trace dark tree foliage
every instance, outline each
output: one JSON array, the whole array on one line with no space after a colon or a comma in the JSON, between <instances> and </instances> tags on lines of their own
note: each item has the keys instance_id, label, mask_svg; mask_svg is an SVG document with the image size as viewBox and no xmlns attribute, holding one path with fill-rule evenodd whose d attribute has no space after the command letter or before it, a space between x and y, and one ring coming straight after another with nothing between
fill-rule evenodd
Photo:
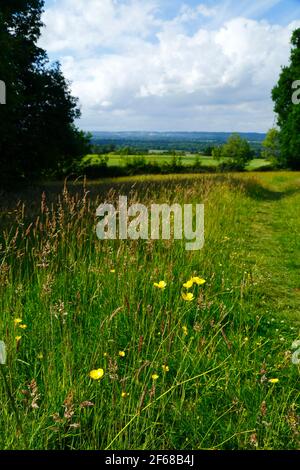
<instances>
[{"instance_id":1,"label":"dark tree foliage","mask_svg":"<svg viewBox=\"0 0 300 470\"><path fill-rule=\"evenodd\" d=\"M300 169L300 106L293 103L292 97L294 92L293 85L295 81L300 80L300 28L293 32L291 41L292 47L290 60L290 64L282 69L278 83L274 88L272 92L272 97L275 104L275 111L278 117L278 126L280 130L279 136L280 144L280 149L279 164L283 167L288 167L294 169Z\"/></svg>"},{"instance_id":2,"label":"dark tree foliage","mask_svg":"<svg viewBox=\"0 0 300 470\"><path fill-rule=\"evenodd\" d=\"M88 137L76 128L74 122L80 115L76 99L71 96L68 83L61 72L59 64L50 65L46 52L37 45L42 25L41 18L44 1L40 0L0 0L0 79L6 83L7 95L7 104L0 106L0 150L1 168L0 179L15 176L36 176L46 174L64 173L71 168L72 162L87 151L89 144Z\"/></svg>"}]
</instances>

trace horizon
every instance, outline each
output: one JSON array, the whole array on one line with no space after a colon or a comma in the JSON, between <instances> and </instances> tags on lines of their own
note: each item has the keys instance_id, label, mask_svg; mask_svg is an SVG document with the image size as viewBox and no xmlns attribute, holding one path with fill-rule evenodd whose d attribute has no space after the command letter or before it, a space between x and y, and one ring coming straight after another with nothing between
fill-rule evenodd
<instances>
[{"instance_id":1,"label":"horizon","mask_svg":"<svg viewBox=\"0 0 300 470\"><path fill-rule=\"evenodd\" d=\"M149 133L172 134L181 134L179 133L186 134L190 134L188 133L197 134L254 134L263 135L267 134L265 132L245 131L240 132L238 131L185 131L179 130L175 131L169 130L164 131L156 130L116 130L112 131L100 130L99 131L95 130L90 130L90 132L95 133L110 133L114 134L123 133L144 133L149 134Z\"/></svg>"}]
</instances>

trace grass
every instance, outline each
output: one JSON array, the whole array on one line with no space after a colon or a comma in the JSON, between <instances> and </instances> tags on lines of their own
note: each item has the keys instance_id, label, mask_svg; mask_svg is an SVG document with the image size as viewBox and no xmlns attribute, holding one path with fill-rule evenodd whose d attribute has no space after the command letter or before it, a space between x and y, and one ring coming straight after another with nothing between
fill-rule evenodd
<instances>
[{"instance_id":1,"label":"grass","mask_svg":"<svg viewBox=\"0 0 300 470\"><path fill-rule=\"evenodd\" d=\"M188 156L182 156L182 164L185 166L190 166L194 164L198 161L204 166L210 166L215 167L219 165L219 161L208 156L203 156L192 155ZM126 160L133 160L139 157L135 155L122 156L115 154L108 154L108 167L119 167L125 166ZM145 155L141 157L145 159L145 163L157 163L160 165L168 163L171 164L175 156L169 155L153 154L151 155ZM265 160L261 159L253 159L246 168L250 171L259 169L261 167L270 165L270 163ZM92 164L96 164L100 162L99 155L87 155L82 161L88 161Z\"/></svg>"},{"instance_id":2,"label":"grass","mask_svg":"<svg viewBox=\"0 0 300 470\"><path fill-rule=\"evenodd\" d=\"M7 365L1 366L22 424L17 422L5 382L0 374L1 430L0 449L299 449L299 367L291 362L291 345L300 335L299 311L300 221L298 214L300 198L300 174L282 172L261 174L163 176L113 179L81 186L77 183L63 189L59 183L46 185L42 201L36 197L40 190L22 192L7 200L1 201L1 263L0 280L2 321L0 327L0 339L6 342L8 353ZM198 252L186 252L183 241L98 241L95 235L95 208L104 199L114 203L120 194L148 205L154 202L204 203L206 213L205 248ZM205 277L206 285L193 287L194 301L186 302L181 298L182 284L194 275ZM104 370L104 377L98 381L89 379L89 371L100 368ZM153 284L163 279L167 284L164 290L156 289ZM27 329L21 329L15 319L20 319Z\"/></svg>"}]
</instances>

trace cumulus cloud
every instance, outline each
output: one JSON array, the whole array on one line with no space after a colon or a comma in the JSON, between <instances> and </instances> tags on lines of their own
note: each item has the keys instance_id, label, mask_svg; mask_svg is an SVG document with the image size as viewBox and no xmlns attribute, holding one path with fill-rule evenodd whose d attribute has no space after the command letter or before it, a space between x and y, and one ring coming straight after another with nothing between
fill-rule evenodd
<instances>
[{"instance_id":1,"label":"cumulus cloud","mask_svg":"<svg viewBox=\"0 0 300 470\"><path fill-rule=\"evenodd\" d=\"M59 5L48 8L43 19L46 26L41 42L47 50L60 59L66 77L72 81L72 92L80 98L83 114L82 127L97 130L218 130L263 131L272 125L273 118L270 92L278 77L281 65L286 64L289 56L289 41L292 31L300 25L300 21L295 21L286 26L276 25L243 17L232 18L215 28L214 21L218 11L201 4L193 8L183 4L175 18L164 20L160 10L160 2L131 0L126 1L106 0L60 0Z\"/></svg>"}]
</instances>

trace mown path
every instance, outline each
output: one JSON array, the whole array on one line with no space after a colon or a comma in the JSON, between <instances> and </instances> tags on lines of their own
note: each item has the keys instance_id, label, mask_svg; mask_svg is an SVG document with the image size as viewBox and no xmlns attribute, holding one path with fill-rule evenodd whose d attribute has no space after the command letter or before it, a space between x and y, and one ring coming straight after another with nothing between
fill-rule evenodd
<instances>
[{"instance_id":1,"label":"mown path","mask_svg":"<svg viewBox=\"0 0 300 470\"><path fill-rule=\"evenodd\" d=\"M259 175L258 179L262 186L253 195L253 208L252 221L249 233L249 247L253 256L254 266L253 268L264 290L264 302L271 305L278 314L291 319L300 321L300 173L274 174Z\"/></svg>"}]
</instances>

